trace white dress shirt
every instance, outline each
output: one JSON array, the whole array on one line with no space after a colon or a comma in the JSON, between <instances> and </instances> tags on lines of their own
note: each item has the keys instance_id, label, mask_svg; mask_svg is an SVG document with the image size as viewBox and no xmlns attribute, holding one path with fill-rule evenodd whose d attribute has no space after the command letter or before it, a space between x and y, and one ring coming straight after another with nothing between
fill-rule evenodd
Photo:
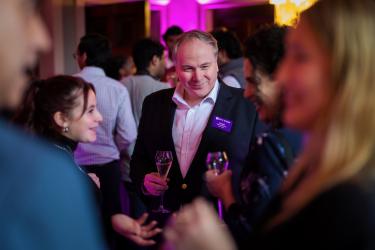
<instances>
[{"instance_id":1,"label":"white dress shirt","mask_svg":"<svg viewBox=\"0 0 375 250\"><path fill-rule=\"evenodd\" d=\"M237 88L241 88L241 86L237 79L234 77L230 75L225 76L223 79L222 79L225 84L232 87Z\"/></svg>"},{"instance_id":2,"label":"white dress shirt","mask_svg":"<svg viewBox=\"0 0 375 250\"><path fill-rule=\"evenodd\" d=\"M125 150L135 141L137 134L137 130L132 111L129 94L127 90L121 83L106 76L102 68L92 67L85 67L82 71L75 75L94 85L96 92L97 108L102 115L103 119L96 131L97 135L96 141L92 143L79 143L75 153L76 162L80 165L104 164L120 158L120 152Z\"/></svg>"},{"instance_id":3,"label":"white dress shirt","mask_svg":"<svg viewBox=\"0 0 375 250\"><path fill-rule=\"evenodd\" d=\"M217 80L214 87L209 94L198 104L192 107L183 99L183 87L178 85L172 98L172 99L177 105L173 124L172 133L175 148L182 176L185 177L197 151L202 137L203 132L207 125L209 118L217 99L219 88L219 83Z\"/></svg>"}]
</instances>

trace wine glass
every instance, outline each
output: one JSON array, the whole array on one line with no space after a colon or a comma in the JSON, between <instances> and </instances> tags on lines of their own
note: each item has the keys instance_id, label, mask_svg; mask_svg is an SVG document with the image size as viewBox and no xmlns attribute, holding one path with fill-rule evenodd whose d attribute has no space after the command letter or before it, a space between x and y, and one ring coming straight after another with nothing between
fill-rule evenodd
<instances>
[{"instance_id":1,"label":"wine glass","mask_svg":"<svg viewBox=\"0 0 375 250\"><path fill-rule=\"evenodd\" d=\"M220 174L226 170L228 169L228 163L229 163L227 155L225 151L220 151L216 152L209 152L206 159L206 164L208 169L210 170L214 170L216 174L216 175ZM223 208L222 203L220 199L218 199L218 210L219 216L222 220L223 216Z\"/></svg>"},{"instance_id":2,"label":"wine glass","mask_svg":"<svg viewBox=\"0 0 375 250\"><path fill-rule=\"evenodd\" d=\"M168 175L170 169L172 165L173 159L172 152L170 151L156 151L155 158L155 160L158 172L161 178L166 179ZM159 207L155 210L152 212L163 213L170 213L170 211L169 210L164 208L163 200L164 198L164 192L162 192L160 196L160 203Z\"/></svg>"}]
</instances>

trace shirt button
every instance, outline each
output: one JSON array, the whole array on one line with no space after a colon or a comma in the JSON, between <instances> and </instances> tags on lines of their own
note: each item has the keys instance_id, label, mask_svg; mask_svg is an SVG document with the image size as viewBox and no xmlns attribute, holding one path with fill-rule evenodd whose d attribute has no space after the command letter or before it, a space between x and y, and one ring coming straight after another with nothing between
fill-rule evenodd
<instances>
[{"instance_id":1,"label":"shirt button","mask_svg":"<svg viewBox=\"0 0 375 250\"><path fill-rule=\"evenodd\" d=\"M185 183L181 185L181 187L183 190L187 189L188 185L187 187L187 183L186 185Z\"/></svg>"}]
</instances>

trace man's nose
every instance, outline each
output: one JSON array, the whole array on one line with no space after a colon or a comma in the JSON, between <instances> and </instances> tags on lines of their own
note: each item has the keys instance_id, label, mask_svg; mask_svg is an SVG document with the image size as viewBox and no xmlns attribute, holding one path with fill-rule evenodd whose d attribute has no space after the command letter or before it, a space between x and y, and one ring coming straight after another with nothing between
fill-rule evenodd
<instances>
[{"instance_id":1,"label":"man's nose","mask_svg":"<svg viewBox=\"0 0 375 250\"><path fill-rule=\"evenodd\" d=\"M193 80L199 82L202 78L203 74L202 73L199 69L196 69L193 74Z\"/></svg>"}]
</instances>

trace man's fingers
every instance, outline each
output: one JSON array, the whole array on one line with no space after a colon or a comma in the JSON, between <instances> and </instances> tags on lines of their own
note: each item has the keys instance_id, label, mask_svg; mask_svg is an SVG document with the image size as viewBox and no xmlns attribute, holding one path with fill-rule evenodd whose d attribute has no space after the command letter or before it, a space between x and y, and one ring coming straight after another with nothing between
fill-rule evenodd
<instances>
[{"instance_id":1,"label":"man's fingers","mask_svg":"<svg viewBox=\"0 0 375 250\"><path fill-rule=\"evenodd\" d=\"M145 237L142 238L150 238L162 232L162 229L158 228L154 228L156 229L151 230L146 233Z\"/></svg>"},{"instance_id":2,"label":"man's fingers","mask_svg":"<svg viewBox=\"0 0 375 250\"><path fill-rule=\"evenodd\" d=\"M140 225L143 225L147 219L148 217L148 213L144 213L141 217L136 220Z\"/></svg>"},{"instance_id":3,"label":"man's fingers","mask_svg":"<svg viewBox=\"0 0 375 250\"><path fill-rule=\"evenodd\" d=\"M142 237L134 235L128 235L127 238L131 240L135 243L140 246L150 246L155 244L156 242L153 240L143 239Z\"/></svg>"},{"instance_id":4,"label":"man's fingers","mask_svg":"<svg viewBox=\"0 0 375 250\"><path fill-rule=\"evenodd\" d=\"M166 185L167 184L167 180L161 177L160 176L158 173L150 173L145 176L145 180L146 180L157 183Z\"/></svg>"},{"instance_id":5,"label":"man's fingers","mask_svg":"<svg viewBox=\"0 0 375 250\"><path fill-rule=\"evenodd\" d=\"M157 221L153 221L148 224L144 226L142 226L142 230L147 231L149 231L153 229L157 225Z\"/></svg>"}]
</instances>

